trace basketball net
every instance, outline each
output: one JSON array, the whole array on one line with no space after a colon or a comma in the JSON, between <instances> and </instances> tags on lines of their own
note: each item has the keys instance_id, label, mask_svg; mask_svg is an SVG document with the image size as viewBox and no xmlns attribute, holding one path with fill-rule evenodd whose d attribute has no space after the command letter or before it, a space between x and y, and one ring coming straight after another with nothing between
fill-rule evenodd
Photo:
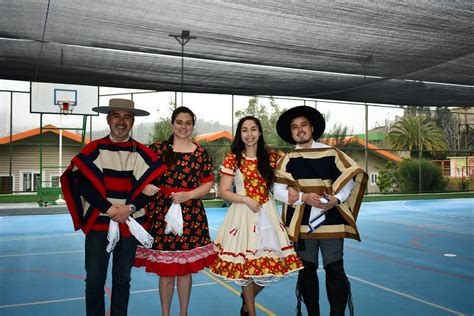
<instances>
[{"instance_id":1,"label":"basketball net","mask_svg":"<svg viewBox=\"0 0 474 316\"><path fill-rule=\"evenodd\" d=\"M73 107L75 102L65 101L60 101L56 102L58 103L60 110L60 114L67 115L72 113L73 111Z\"/></svg>"}]
</instances>

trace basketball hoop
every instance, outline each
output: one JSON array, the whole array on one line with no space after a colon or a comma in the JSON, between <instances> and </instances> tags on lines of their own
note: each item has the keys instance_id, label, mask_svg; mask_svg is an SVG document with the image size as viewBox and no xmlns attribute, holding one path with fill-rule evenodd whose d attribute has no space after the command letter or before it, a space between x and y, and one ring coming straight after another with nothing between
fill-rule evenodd
<instances>
[{"instance_id":1,"label":"basketball hoop","mask_svg":"<svg viewBox=\"0 0 474 316\"><path fill-rule=\"evenodd\" d=\"M59 106L60 114L67 115L72 113L75 105L75 102L73 101L58 101L55 103Z\"/></svg>"}]
</instances>

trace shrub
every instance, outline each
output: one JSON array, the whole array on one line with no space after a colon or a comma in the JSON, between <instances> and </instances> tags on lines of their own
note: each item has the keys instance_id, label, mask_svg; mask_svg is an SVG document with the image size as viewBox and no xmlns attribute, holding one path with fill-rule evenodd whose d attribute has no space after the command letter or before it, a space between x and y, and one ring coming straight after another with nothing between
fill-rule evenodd
<instances>
[{"instance_id":1,"label":"shrub","mask_svg":"<svg viewBox=\"0 0 474 316\"><path fill-rule=\"evenodd\" d=\"M449 181L443 177L441 168L437 165L430 161L425 160L405 159L399 163L398 170L400 185L400 192L408 193L411 192L419 192L419 171L421 167L421 192L437 192L444 191Z\"/></svg>"}]
</instances>

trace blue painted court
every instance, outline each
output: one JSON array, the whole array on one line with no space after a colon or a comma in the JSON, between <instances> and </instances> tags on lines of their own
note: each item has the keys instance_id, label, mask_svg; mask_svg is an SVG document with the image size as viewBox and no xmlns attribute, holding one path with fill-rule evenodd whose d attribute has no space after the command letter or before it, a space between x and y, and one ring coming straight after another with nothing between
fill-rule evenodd
<instances>
[{"instance_id":1,"label":"blue painted court","mask_svg":"<svg viewBox=\"0 0 474 316\"><path fill-rule=\"evenodd\" d=\"M377 202L363 203L358 222L362 243L346 239L345 256L346 271L351 282L356 315L474 315L474 246L473 231L474 199L447 199L443 200ZM84 315L84 238L81 232L74 232L69 214L49 215L0 216L0 316L15 315ZM193 276L193 287L189 315L238 315L241 302L238 296L240 289L232 283L226 283L204 271ZM160 309L157 287L158 276L145 273L142 269L133 269L129 315L159 315ZM257 299L259 315L295 315L295 297L294 293L296 277L291 276L265 289ZM216 233L226 212L225 208L207 209L212 234ZM328 315L328 305L323 287L320 294L322 315ZM176 315L179 310L176 293L171 313ZM320 270L320 284L324 285L324 271ZM106 292L110 294L110 281L109 277Z\"/></svg>"}]
</instances>

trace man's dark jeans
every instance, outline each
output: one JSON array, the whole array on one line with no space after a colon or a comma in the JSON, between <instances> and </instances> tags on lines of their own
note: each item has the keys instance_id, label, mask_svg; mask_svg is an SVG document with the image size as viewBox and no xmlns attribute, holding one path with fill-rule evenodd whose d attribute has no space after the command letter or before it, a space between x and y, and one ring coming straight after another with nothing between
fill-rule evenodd
<instances>
[{"instance_id":1,"label":"man's dark jeans","mask_svg":"<svg viewBox=\"0 0 474 316\"><path fill-rule=\"evenodd\" d=\"M107 273L110 254L106 250L108 243L107 236L107 232L92 231L85 237L85 258L86 280L86 307L87 315L92 316L101 316L105 315L104 295L104 289ZM133 266L137 244L135 237L121 237L113 251L111 308L110 313L112 316L121 315L127 315L128 304L130 291L131 270Z\"/></svg>"}]
</instances>

